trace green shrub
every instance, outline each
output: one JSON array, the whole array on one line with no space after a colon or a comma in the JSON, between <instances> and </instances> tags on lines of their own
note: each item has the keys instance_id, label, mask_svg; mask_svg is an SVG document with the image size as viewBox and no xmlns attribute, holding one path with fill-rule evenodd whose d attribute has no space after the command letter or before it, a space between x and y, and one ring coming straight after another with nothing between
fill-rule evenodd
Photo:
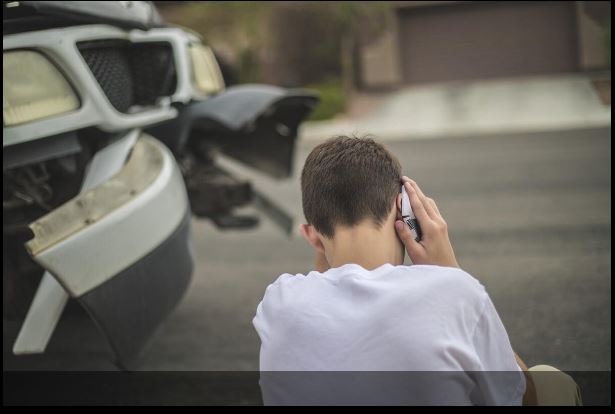
<instances>
[{"instance_id":1,"label":"green shrub","mask_svg":"<svg viewBox=\"0 0 615 414\"><path fill-rule=\"evenodd\" d=\"M317 92L320 97L320 102L309 118L309 120L324 120L333 118L337 114L344 112L346 106L346 102L343 87L341 81L338 79L309 85L304 88L310 90Z\"/></svg>"}]
</instances>

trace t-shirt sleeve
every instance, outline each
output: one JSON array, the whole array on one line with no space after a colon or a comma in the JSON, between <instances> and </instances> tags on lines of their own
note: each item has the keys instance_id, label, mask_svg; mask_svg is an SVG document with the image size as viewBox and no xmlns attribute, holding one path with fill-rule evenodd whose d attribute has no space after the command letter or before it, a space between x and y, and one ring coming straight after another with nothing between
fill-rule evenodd
<instances>
[{"instance_id":1,"label":"t-shirt sleeve","mask_svg":"<svg viewBox=\"0 0 615 414\"><path fill-rule=\"evenodd\" d=\"M472 337L474 348L479 361L480 371L475 372L477 386L475 400L479 405L521 405L523 396L525 392L525 378L517 362L505 328L489 296L485 295L482 309Z\"/></svg>"}]
</instances>

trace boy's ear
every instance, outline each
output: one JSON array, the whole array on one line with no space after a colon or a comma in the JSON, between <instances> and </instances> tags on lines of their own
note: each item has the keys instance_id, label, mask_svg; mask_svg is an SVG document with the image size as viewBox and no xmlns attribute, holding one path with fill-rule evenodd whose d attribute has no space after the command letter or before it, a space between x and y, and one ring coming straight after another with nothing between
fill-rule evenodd
<instances>
[{"instance_id":1,"label":"boy's ear","mask_svg":"<svg viewBox=\"0 0 615 414\"><path fill-rule=\"evenodd\" d=\"M401 193L397 195L396 200L396 205L397 215L397 219L401 219L401 203L402 197Z\"/></svg>"},{"instance_id":2,"label":"boy's ear","mask_svg":"<svg viewBox=\"0 0 615 414\"><path fill-rule=\"evenodd\" d=\"M300 224L300 231L302 235L310 245L312 245L317 252L324 253L324 246L321 240L317 231L312 225L308 224Z\"/></svg>"}]
</instances>

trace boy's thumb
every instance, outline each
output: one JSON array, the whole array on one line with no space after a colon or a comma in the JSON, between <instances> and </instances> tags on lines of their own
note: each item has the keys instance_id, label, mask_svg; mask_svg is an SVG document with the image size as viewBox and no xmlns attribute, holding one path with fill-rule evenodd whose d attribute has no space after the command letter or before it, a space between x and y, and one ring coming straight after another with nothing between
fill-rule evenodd
<instances>
[{"instance_id":1,"label":"boy's thumb","mask_svg":"<svg viewBox=\"0 0 615 414\"><path fill-rule=\"evenodd\" d=\"M405 248L409 255L411 255L415 253L420 245L413 237L411 232L406 223L398 219L395 223L395 228L398 236L402 242Z\"/></svg>"},{"instance_id":2,"label":"boy's thumb","mask_svg":"<svg viewBox=\"0 0 615 414\"><path fill-rule=\"evenodd\" d=\"M395 225L396 230L399 237L404 244L405 246L407 243L407 241L410 236L410 232L404 222L400 220L396 220Z\"/></svg>"}]
</instances>

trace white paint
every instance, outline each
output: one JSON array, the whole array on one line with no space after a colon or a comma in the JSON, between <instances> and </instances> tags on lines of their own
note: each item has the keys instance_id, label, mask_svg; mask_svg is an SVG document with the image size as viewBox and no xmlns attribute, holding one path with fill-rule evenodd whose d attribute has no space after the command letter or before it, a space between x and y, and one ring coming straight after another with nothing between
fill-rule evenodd
<instances>
[{"instance_id":1,"label":"white paint","mask_svg":"<svg viewBox=\"0 0 615 414\"><path fill-rule=\"evenodd\" d=\"M125 163L129 153L136 143L140 133L140 130L133 130L120 139L102 149L96 153L88 166L87 172L81 188L80 193L83 193L108 180L120 170Z\"/></svg>"},{"instance_id":2,"label":"white paint","mask_svg":"<svg viewBox=\"0 0 615 414\"><path fill-rule=\"evenodd\" d=\"M64 308L68 300L69 296L56 279L47 272L45 272L21 328L13 347L13 353L17 355L24 354L34 354L44 352L49 341L62 314Z\"/></svg>"}]
</instances>

